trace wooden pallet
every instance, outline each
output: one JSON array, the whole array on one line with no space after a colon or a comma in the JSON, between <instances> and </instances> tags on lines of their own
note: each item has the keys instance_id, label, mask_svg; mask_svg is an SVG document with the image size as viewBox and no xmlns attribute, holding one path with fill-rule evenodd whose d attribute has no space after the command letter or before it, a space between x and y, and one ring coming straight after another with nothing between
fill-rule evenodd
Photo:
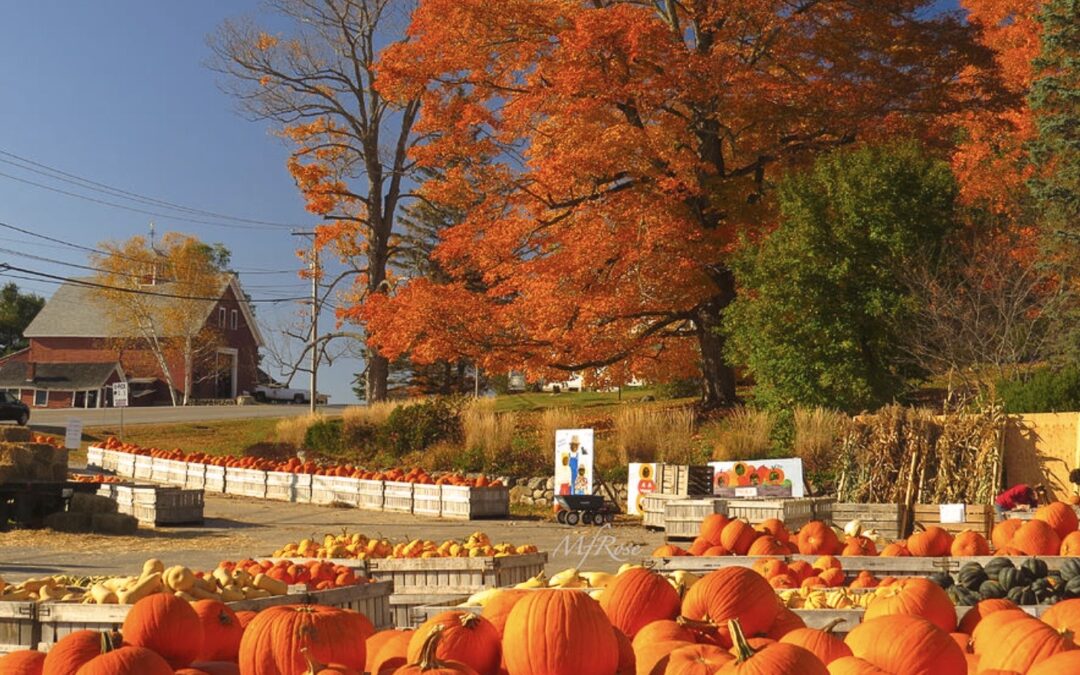
<instances>
[{"instance_id":1,"label":"wooden pallet","mask_svg":"<svg viewBox=\"0 0 1080 675\"><path fill-rule=\"evenodd\" d=\"M414 593L429 593L435 590L444 595L467 595L489 588L511 586L528 580L544 570L548 557L546 552L499 557L454 558L371 559L367 561L368 575L377 580L393 581L395 595Z\"/></svg>"},{"instance_id":2,"label":"wooden pallet","mask_svg":"<svg viewBox=\"0 0 1080 675\"><path fill-rule=\"evenodd\" d=\"M714 471L713 467L706 465L688 465L658 464L657 471L658 493L688 497L711 496L713 492L713 483Z\"/></svg>"},{"instance_id":3,"label":"wooden pallet","mask_svg":"<svg viewBox=\"0 0 1080 675\"><path fill-rule=\"evenodd\" d=\"M721 498L706 498L704 499L684 499L667 501L664 506L664 525L667 540L691 540L697 537L700 532L701 523L707 515L725 513L728 501Z\"/></svg>"},{"instance_id":4,"label":"wooden pallet","mask_svg":"<svg viewBox=\"0 0 1080 675\"><path fill-rule=\"evenodd\" d=\"M40 640L40 630L36 622L36 603L31 601L0 601L0 644L11 651L33 648Z\"/></svg>"},{"instance_id":5,"label":"wooden pallet","mask_svg":"<svg viewBox=\"0 0 1080 675\"><path fill-rule=\"evenodd\" d=\"M938 572L957 572L965 563L974 562L984 565L995 558L994 556L960 557L955 558L855 556L837 556L844 570L851 575L863 570L869 571L879 578L885 576L925 576ZM719 569L732 566L752 567L760 556L717 556L711 557L689 556L678 557L649 559L651 566L659 571L668 572L679 570L703 574ZM1063 556L1041 556L1038 558L1046 563L1050 571L1059 570L1063 564L1072 558ZM772 556L788 562L802 560L812 564L818 557L813 555L790 555L786 556ZM1030 558L1026 555L1008 558L1018 567Z\"/></svg>"},{"instance_id":6,"label":"wooden pallet","mask_svg":"<svg viewBox=\"0 0 1080 675\"><path fill-rule=\"evenodd\" d=\"M832 508L832 523L841 528L849 521L857 519L861 521L864 530L873 529L886 539L893 540L899 539L905 536L903 531L906 509L898 504L869 504L847 503L833 503Z\"/></svg>"},{"instance_id":7,"label":"wooden pallet","mask_svg":"<svg viewBox=\"0 0 1080 675\"><path fill-rule=\"evenodd\" d=\"M477 487L442 485L441 517L450 519L469 520L492 518L509 518L509 488L504 486L490 487Z\"/></svg>"},{"instance_id":8,"label":"wooden pallet","mask_svg":"<svg viewBox=\"0 0 1080 675\"><path fill-rule=\"evenodd\" d=\"M964 523L941 523L941 505L925 504L916 504L914 508L914 522L925 526L936 525L954 534L970 529L978 532L988 539L990 538L993 525L995 521L995 512L992 506L984 505L965 505Z\"/></svg>"},{"instance_id":9,"label":"wooden pallet","mask_svg":"<svg viewBox=\"0 0 1080 675\"><path fill-rule=\"evenodd\" d=\"M643 518L642 524L649 529L664 529L665 525L665 511L667 502L682 499L677 495L672 495L657 493L652 493L643 496L641 500L641 510Z\"/></svg>"},{"instance_id":10,"label":"wooden pallet","mask_svg":"<svg viewBox=\"0 0 1080 675\"><path fill-rule=\"evenodd\" d=\"M813 503L811 499L805 498L785 499L729 499L726 503L726 515L733 519L740 518L747 520L751 525L757 525L768 519L780 519L790 531L794 531L813 520Z\"/></svg>"}]
</instances>

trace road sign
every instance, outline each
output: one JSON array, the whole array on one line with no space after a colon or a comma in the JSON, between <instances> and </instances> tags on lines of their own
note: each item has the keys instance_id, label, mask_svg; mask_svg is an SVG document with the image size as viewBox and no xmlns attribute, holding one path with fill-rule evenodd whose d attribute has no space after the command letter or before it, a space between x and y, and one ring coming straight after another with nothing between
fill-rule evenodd
<instances>
[{"instance_id":1,"label":"road sign","mask_svg":"<svg viewBox=\"0 0 1080 675\"><path fill-rule=\"evenodd\" d=\"M128 384L125 382L117 382L112 385L113 395L113 407L128 407Z\"/></svg>"},{"instance_id":2,"label":"road sign","mask_svg":"<svg viewBox=\"0 0 1080 675\"><path fill-rule=\"evenodd\" d=\"M65 434L65 448L70 449L79 449L81 445L83 425L82 419L68 419Z\"/></svg>"}]
</instances>

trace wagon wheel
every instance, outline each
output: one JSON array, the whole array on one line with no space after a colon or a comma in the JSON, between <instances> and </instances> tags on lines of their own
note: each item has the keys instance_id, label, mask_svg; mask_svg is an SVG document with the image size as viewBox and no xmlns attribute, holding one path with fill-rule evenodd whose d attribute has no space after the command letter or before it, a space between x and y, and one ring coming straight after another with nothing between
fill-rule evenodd
<instances>
[{"instance_id":1,"label":"wagon wheel","mask_svg":"<svg viewBox=\"0 0 1080 675\"><path fill-rule=\"evenodd\" d=\"M560 510L556 515L556 519L559 524L565 524L566 520L567 512Z\"/></svg>"},{"instance_id":2,"label":"wagon wheel","mask_svg":"<svg viewBox=\"0 0 1080 675\"><path fill-rule=\"evenodd\" d=\"M593 515L592 523L597 526L602 526L605 522L605 514L598 512Z\"/></svg>"},{"instance_id":3,"label":"wagon wheel","mask_svg":"<svg viewBox=\"0 0 1080 675\"><path fill-rule=\"evenodd\" d=\"M580 520L580 513L575 511L571 511L566 513L565 522L567 525L574 526L578 524Z\"/></svg>"}]
</instances>

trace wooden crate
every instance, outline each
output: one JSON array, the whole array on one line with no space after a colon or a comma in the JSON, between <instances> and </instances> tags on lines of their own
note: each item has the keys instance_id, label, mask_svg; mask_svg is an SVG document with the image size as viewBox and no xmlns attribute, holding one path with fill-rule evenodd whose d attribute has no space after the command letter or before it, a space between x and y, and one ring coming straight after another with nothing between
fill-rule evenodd
<instances>
[{"instance_id":1,"label":"wooden crate","mask_svg":"<svg viewBox=\"0 0 1080 675\"><path fill-rule=\"evenodd\" d=\"M698 466L688 465L658 464L657 477L658 493L693 497L698 496L711 496L713 492L714 467L706 465Z\"/></svg>"},{"instance_id":2,"label":"wooden crate","mask_svg":"<svg viewBox=\"0 0 1080 675\"><path fill-rule=\"evenodd\" d=\"M861 521L864 530L873 529L886 539L893 540L904 538L903 525L906 508L896 504L870 504L848 503L833 503L832 508L832 523L842 529L849 521L857 519Z\"/></svg>"},{"instance_id":3,"label":"wooden crate","mask_svg":"<svg viewBox=\"0 0 1080 675\"><path fill-rule=\"evenodd\" d=\"M831 496L829 497L810 497L812 516L813 520L821 521L827 523L833 522L833 507L836 503L836 498Z\"/></svg>"},{"instance_id":4,"label":"wooden crate","mask_svg":"<svg viewBox=\"0 0 1080 675\"><path fill-rule=\"evenodd\" d=\"M509 518L509 488L505 486L489 487L475 487L442 485L442 495L441 514L443 518L465 520L492 518Z\"/></svg>"},{"instance_id":5,"label":"wooden crate","mask_svg":"<svg viewBox=\"0 0 1080 675\"><path fill-rule=\"evenodd\" d=\"M727 499L707 498L705 499L686 499L670 500L665 503L664 510L664 526L668 540L691 540L698 536L702 522L707 515L726 512Z\"/></svg>"},{"instance_id":6,"label":"wooden crate","mask_svg":"<svg viewBox=\"0 0 1080 675\"><path fill-rule=\"evenodd\" d=\"M362 479L358 479L358 507L367 510L382 511L384 504L384 482L380 480Z\"/></svg>"},{"instance_id":7,"label":"wooden crate","mask_svg":"<svg viewBox=\"0 0 1080 675\"><path fill-rule=\"evenodd\" d=\"M413 492L414 484L406 482L386 481L384 484L384 502L383 511L412 513L413 507Z\"/></svg>"},{"instance_id":8,"label":"wooden crate","mask_svg":"<svg viewBox=\"0 0 1080 675\"><path fill-rule=\"evenodd\" d=\"M399 629L409 629L416 628L428 617L440 611L445 611L467 599L468 595L456 594L428 593L411 593L409 594L394 594L390 596L390 609L394 626ZM471 608L461 608L471 612ZM426 617L417 621L420 616Z\"/></svg>"},{"instance_id":9,"label":"wooden crate","mask_svg":"<svg viewBox=\"0 0 1080 675\"><path fill-rule=\"evenodd\" d=\"M164 460L166 469L166 473L165 482L182 488L186 486L187 476L187 471L188 463L183 461L171 460Z\"/></svg>"},{"instance_id":10,"label":"wooden crate","mask_svg":"<svg viewBox=\"0 0 1080 675\"><path fill-rule=\"evenodd\" d=\"M334 503L343 504L353 507L359 506L359 480L351 477L333 477L331 481Z\"/></svg>"},{"instance_id":11,"label":"wooden crate","mask_svg":"<svg viewBox=\"0 0 1080 675\"><path fill-rule=\"evenodd\" d=\"M988 539L991 537L991 532L995 519L995 512L993 507L988 505L965 505L965 519L963 523L942 523L940 505L932 504L916 504L914 508L914 522L925 526L936 525L954 534L969 529L978 532Z\"/></svg>"},{"instance_id":12,"label":"wooden crate","mask_svg":"<svg viewBox=\"0 0 1080 675\"><path fill-rule=\"evenodd\" d=\"M204 494L202 490L188 490L170 487L164 488L134 488L132 510L131 514L143 524L152 526L182 524L202 524L204 517Z\"/></svg>"},{"instance_id":13,"label":"wooden crate","mask_svg":"<svg viewBox=\"0 0 1080 675\"><path fill-rule=\"evenodd\" d=\"M334 477L322 475L312 475L312 484L311 503L320 504L331 504L334 500Z\"/></svg>"},{"instance_id":14,"label":"wooden crate","mask_svg":"<svg viewBox=\"0 0 1080 675\"><path fill-rule=\"evenodd\" d=\"M100 447L91 445L87 450L87 459L86 463L88 467L104 468L104 457L105 449Z\"/></svg>"},{"instance_id":15,"label":"wooden crate","mask_svg":"<svg viewBox=\"0 0 1080 675\"><path fill-rule=\"evenodd\" d=\"M391 609L390 600L393 587L392 583L386 581L361 584L328 590L311 592L305 602L311 604L354 610L364 615L370 620L377 630L381 630L394 627L394 617Z\"/></svg>"},{"instance_id":16,"label":"wooden crate","mask_svg":"<svg viewBox=\"0 0 1080 675\"><path fill-rule=\"evenodd\" d=\"M367 561L368 573L373 579L394 581L394 594L433 593L468 595L484 589L509 586L526 581L543 571L547 561L547 552L499 557L386 559L372 559Z\"/></svg>"},{"instance_id":17,"label":"wooden crate","mask_svg":"<svg viewBox=\"0 0 1080 675\"><path fill-rule=\"evenodd\" d=\"M0 651L4 650L11 651L34 648L40 640L40 631L36 619L36 603L31 601L0 601Z\"/></svg>"},{"instance_id":18,"label":"wooden crate","mask_svg":"<svg viewBox=\"0 0 1080 675\"><path fill-rule=\"evenodd\" d=\"M207 464L193 463L185 463L185 480L183 486L186 489L193 489L206 490L206 482Z\"/></svg>"},{"instance_id":19,"label":"wooden crate","mask_svg":"<svg viewBox=\"0 0 1080 675\"><path fill-rule=\"evenodd\" d=\"M101 467L105 471L116 472L119 458L122 453L114 450L103 449Z\"/></svg>"},{"instance_id":20,"label":"wooden crate","mask_svg":"<svg viewBox=\"0 0 1080 675\"><path fill-rule=\"evenodd\" d=\"M267 472L266 499L289 502L296 502L296 490L298 474L287 472Z\"/></svg>"},{"instance_id":21,"label":"wooden crate","mask_svg":"<svg viewBox=\"0 0 1080 675\"><path fill-rule=\"evenodd\" d=\"M664 529L665 525L664 519L666 504L668 501L672 501L680 499L680 495L672 495L656 493L652 493L644 496L641 501L641 510L643 518L643 524L646 528L653 529Z\"/></svg>"},{"instance_id":22,"label":"wooden crate","mask_svg":"<svg viewBox=\"0 0 1080 675\"><path fill-rule=\"evenodd\" d=\"M225 467L225 494L265 499L266 495L266 471L249 469L230 467Z\"/></svg>"},{"instance_id":23,"label":"wooden crate","mask_svg":"<svg viewBox=\"0 0 1080 675\"><path fill-rule=\"evenodd\" d=\"M159 458L152 458L150 480L160 483L168 483L167 479L169 474L169 468L168 464L170 460Z\"/></svg>"},{"instance_id":24,"label":"wooden crate","mask_svg":"<svg viewBox=\"0 0 1080 675\"><path fill-rule=\"evenodd\" d=\"M133 477L138 480L152 480L153 476L153 468L154 458L147 455L135 455Z\"/></svg>"},{"instance_id":25,"label":"wooden crate","mask_svg":"<svg viewBox=\"0 0 1080 675\"><path fill-rule=\"evenodd\" d=\"M209 464L205 465L204 488L205 492L221 493L225 493L226 481L226 467Z\"/></svg>"},{"instance_id":26,"label":"wooden crate","mask_svg":"<svg viewBox=\"0 0 1080 675\"><path fill-rule=\"evenodd\" d=\"M791 499L758 499L754 500L746 499L728 499L726 507L727 514L731 519L741 518L745 519L753 525L759 524L765 520L773 518L782 520L791 532L813 520L813 507L810 499L802 498L793 498Z\"/></svg>"},{"instance_id":27,"label":"wooden crate","mask_svg":"<svg viewBox=\"0 0 1080 675\"><path fill-rule=\"evenodd\" d=\"M442 494L442 486L433 484L415 484L413 487L413 514L420 515L438 517L441 515Z\"/></svg>"},{"instance_id":28,"label":"wooden crate","mask_svg":"<svg viewBox=\"0 0 1080 675\"><path fill-rule=\"evenodd\" d=\"M118 453L116 459L116 474L121 477L134 478L136 456L129 453Z\"/></svg>"}]
</instances>

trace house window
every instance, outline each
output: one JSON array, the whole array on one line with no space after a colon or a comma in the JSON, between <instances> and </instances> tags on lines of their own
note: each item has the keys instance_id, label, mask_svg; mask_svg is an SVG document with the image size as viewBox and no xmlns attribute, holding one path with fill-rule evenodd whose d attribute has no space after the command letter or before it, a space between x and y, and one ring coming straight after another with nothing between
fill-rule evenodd
<instances>
[{"instance_id":1,"label":"house window","mask_svg":"<svg viewBox=\"0 0 1080 675\"><path fill-rule=\"evenodd\" d=\"M225 328L226 324L226 308L222 307L219 307L218 312L218 324L220 328Z\"/></svg>"},{"instance_id":2,"label":"house window","mask_svg":"<svg viewBox=\"0 0 1080 675\"><path fill-rule=\"evenodd\" d=\"M86 393L82 391L75 391L72 400L72 407L77 408L81 408L85 407L85 401Z\"/></svg>"},{"instance_id":3,"label":"house window","mask_svg":"<svg viewBox=\"0 0 1080 675\"><path fill-rule=\"evenodd\" d=\"M48 404L48 390L43 390L39 389L34 391L34 407L46 407Z\"/></svg>"},{"instance_id":4,"label":"house window","mask_svg":"<svg viewBox=\"0 0 1080 675\"><path fill-rule=\"evenodd\" d=\"M238 311L235 309L231 310L230 323L230 330L236 330L238 326Z\"/></svg>"}]
</instances>

